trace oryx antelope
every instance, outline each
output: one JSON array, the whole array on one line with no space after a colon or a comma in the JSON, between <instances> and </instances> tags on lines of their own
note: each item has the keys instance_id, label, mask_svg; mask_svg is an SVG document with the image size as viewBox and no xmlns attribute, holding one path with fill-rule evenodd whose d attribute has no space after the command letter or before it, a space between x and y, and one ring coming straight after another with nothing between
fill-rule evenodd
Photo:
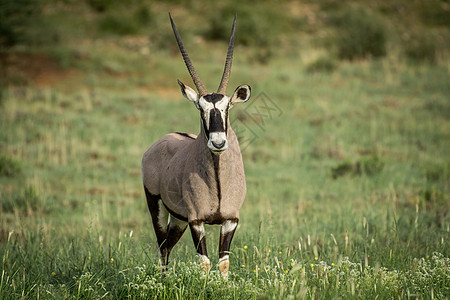
<instances>
[{"instance_id":1,"label":"oryx antelope","mask_svg":"<svg viewBox=\"0 0 450 300\"><path fill-rule=\"evenodd\" d=\"M250 85L240 85L230 97L226 96L226 89L230 74L235 37L236 14L233 22L224 71L217 93L208 93L196 72L191 62L170 14L169 15L173 30L182 56L198 92L178 81L183 96L195 104L200 113L201 124L198 136L182 133L173 133L166 135L153 144L144 154L142 162L142 170L143 184L157 239L161 264L166 269L170 252L189 225L195 247L201 263L208 271L211 265L207 252L204 224L221 224L219 248L219 270L225 277L228 273L230 245L239 220L239 211L246 196L246 187L243 163L237 137L230 125L228 114L229 109L238 103L247 101L250 96Z\"/></svg>"}]
</instances>

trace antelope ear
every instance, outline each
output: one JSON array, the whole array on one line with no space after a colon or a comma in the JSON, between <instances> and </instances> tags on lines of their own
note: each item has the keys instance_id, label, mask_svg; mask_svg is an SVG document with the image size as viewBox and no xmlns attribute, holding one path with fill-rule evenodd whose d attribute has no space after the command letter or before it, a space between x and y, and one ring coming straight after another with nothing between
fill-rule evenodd
<instances>
[{"instance_id":1,"label":"antelope ear","mask_svg":"<svg viewBox=\"0 0 450 300\"><path fill-rule=\"evenodd\" d=\"M246 102L250 97L251 93L251 89L249 85L242 85L238 87L237 88L231 97L230 102L231 106L232 106L238 103Z\"/></svg>"},{"instance_id":2,"label":"antelope ear","mask_svg":"<svg viewBox=\"0 0 450 300\"><path fill-rule=\"evenodd\" d=\"M180 87L182 93L185 98L192 102L197 103L197 102L199 98L199 94L193 90L193 89L188 86L184 85L181 81L177 80Z\"/></svg>"}]
</instances>

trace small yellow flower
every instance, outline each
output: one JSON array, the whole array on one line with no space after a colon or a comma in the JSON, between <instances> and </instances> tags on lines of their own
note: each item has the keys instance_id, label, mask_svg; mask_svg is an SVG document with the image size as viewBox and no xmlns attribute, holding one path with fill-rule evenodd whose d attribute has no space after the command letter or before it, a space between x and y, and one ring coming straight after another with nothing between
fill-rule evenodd
<instances>
[{"instance_id":1,"label":"small yellow flower","mask_svg":"<svg viewBox=\"0 0 450 300\"><path fill-rule=\"evenodd\" d=\"M288 270L285 270L286 275L288 272Z\"/></svg>"},{"instance_id":2,"label":"small yellow flower","mask_svg":"<svg viewBox=\"0 0 450 300\"><path fill-rule=\"evenodd\" d=\"M114 262L114 258L111 258L110 261L112 264Z\"/></svg>"},{"instance_id":3,"label":"small yellow flower","mask_svg":"<svg viewBox=\"0 0 450 300\"><path fill-rule=\"evenodd\" d=\"M314 259L317 260L318 260L318 257L316 255Z\"/></svg>"},{"instance_id":4,"label":"small yellow flower","mask_svg":"<svg viewBox=\"0 0 450 300\"><path fill-rule=\"evenodd\" d=\"M55 276L57 274L54 272L52 272L52 275Z\"/></svg>"},{"instance_id":5,"label":"small yellow flower","mask_svg":"<svg viewBox=\"0 0 450 300\"><path fill-rule=\"evenodd\" d=\"M313 269L314 268L314 264L310 264L311 268Z\"/></svg>"},{"instance_id":6,"label":"small yellow flower","mask_svg":"<svg viewBox=\"0 0 450 300\"><path fill-rule=\"evenodd\" d=\"M271 253L271 249L270 250L269 248L268 253Z\"/></svg>"},{"instance_id":7,"label":"small yellow flower","mask_svg":"<svg viewBox=\"0 0 450 300\"><path fill-rule=\"evenodd\" d=\"M249 247L246 245L244 245L244 249L247 249Z\"/></svg>"},{"instance_id":8,"label":"small yellow flower","mask_svg":"<svg viewBox=\"0 0 450 300\"><path fill-rule=\"evenodd\" d=\"M330 264L333 266L334 266L334 263Z\"/></svg>"},{"instance_id":9,"label":"small yellow flower","mask_svg":"<svg viewBox=\"0 0 450 300\"><path fill-rule=\"evenodd\" d=\"M279 253L281 256L282 252L282 251L280 251Z\"/></svg>"},{"instance_id":10,"label":"small yellow flower","mask_svg":"<svg viewBox=\"0 0 450 300\"><path fill-rule=\"evenodd\" d=\"M245 264L244 264L240 267L245 268Z\"/></svg>"}]
</instances>

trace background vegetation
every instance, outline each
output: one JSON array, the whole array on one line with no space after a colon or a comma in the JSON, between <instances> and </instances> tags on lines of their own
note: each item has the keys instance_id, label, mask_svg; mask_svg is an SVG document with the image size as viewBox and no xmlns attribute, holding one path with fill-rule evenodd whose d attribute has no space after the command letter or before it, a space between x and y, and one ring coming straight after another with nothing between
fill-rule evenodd
<instances>
[{"instance_id":1,"label":"background vegetation","mask_svg":"<svg viewBox=\"0 0 450 300\"><path fill-rule=\"evenodd\" d=\"M324 298L349 299L448 299L450 295L449 250L450 116L449 1L317 1L208 2L175 0L170 1L42 0L0 0L0 256L1 260L0 295L2 299L33 298L107 298L296 299ZM172 252L170 270L165 275L157 271L156 245L140 179L140 160L145 150L162 135L172 131L199 132L198 112L182 98L175 79L191 84L172 34L167 13L172 13L192 59L206 86L212 91L220 81L233 14L238 11L238 31L229 94L235 86L246 83L252 85L252 101L234 108L230 115L242 147L247 178L248 195L241 212L241 220L232 245L230 278L223 281L215 266L207 276L198 268L190 235L186 234ZM212 264L217 264L218 227L207 227L207 237Z\"/></svg>"}]
</instances>

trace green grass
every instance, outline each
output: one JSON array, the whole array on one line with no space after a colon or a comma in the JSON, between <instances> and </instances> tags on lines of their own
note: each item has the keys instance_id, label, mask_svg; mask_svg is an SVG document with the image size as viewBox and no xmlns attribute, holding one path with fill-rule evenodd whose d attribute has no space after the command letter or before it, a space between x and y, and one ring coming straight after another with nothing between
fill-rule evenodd
<instances>
[{"instance_id":1,"label":"green grass","mask_svg":"<svg viewBox=\"0 0 450 300\"><path fill-rule=\"evenodd\" d=\"M188 299L437 299L448 299L450 295L449 249L450 213L450 82L448 57L441 56L438 63L415 63L399 55L400 51L389 51L381 60L334 61L314 46L314 37L307 37L301 53L284 37L280 37L281 49L275 50L263 65L251 57L258 50L237 44L228 93L241 84L252 85L252 97L249 102L234 107L230 113L235 128L239 128L247 181L247 198L240 212L240 222L231 247L230 278L222 279L217 268L219 227L207 226L207 241L213 269L205 275L198 265L190 233L186 232L171 254L169 272L158 272L156 243L141 183L140 161L145 150L164 134L176 131L199 133L198 113L194 106L183 98L176 83L177 78L192 86L180 56L170 43L137 37L100 35L100 39L74 40L66 45L46 46L41 49L65 61L61 69L48 69L63 75L55 82L25 80L27 86L5 80L0 103L0 299L100 299ZM175 19L185 39L192 60L208 88L217 86L222 71L227 41L196 41L190 29L201 31L201 22L191 17ZM169 9L160 3L151 10L158 31L170 30L166 16L158 13Z\"/></svg>"}]
</instances>

